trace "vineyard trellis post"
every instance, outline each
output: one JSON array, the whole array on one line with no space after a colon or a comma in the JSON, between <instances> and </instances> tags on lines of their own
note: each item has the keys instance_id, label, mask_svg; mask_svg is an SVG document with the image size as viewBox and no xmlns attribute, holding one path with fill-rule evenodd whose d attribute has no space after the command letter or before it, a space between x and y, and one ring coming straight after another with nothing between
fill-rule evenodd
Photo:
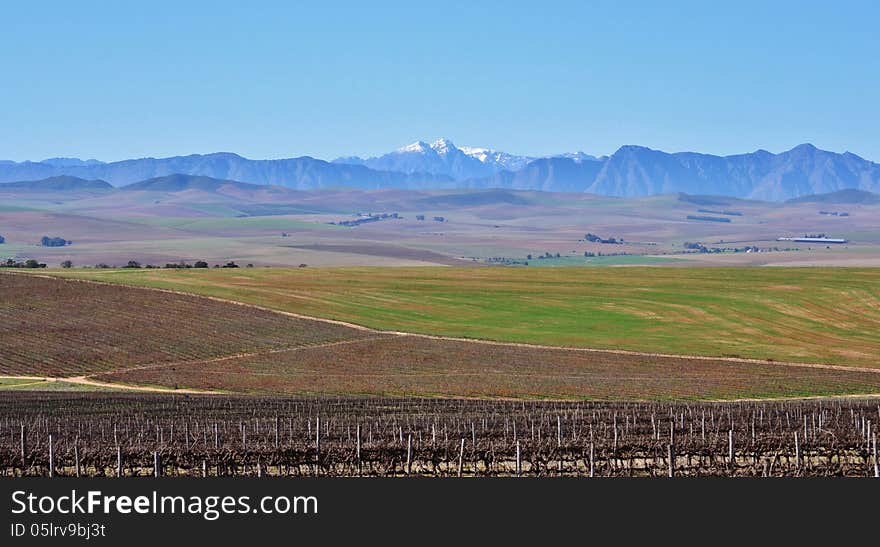
<instances>
[{"instance_id":1,"label":"vineyard trellis post","mask_svg":"<svg viewBox=\"0 0 880 547\"><path fill-rule=\"evenodd\" d=\"M356 429L356 452L357 468L357 472L358 476L362 476L362 470L361 447L361 424L358 423Z\"/></svg>"},{"instance_id":2,"label":"vineyard trellis post","mask_svg":"<svg viewBox=\"0 0 880 547\"><path fill-rule=\"evenodd\" d=\"M562 432L561 417L557 415L557 448L560 448L562 444Z\"/></svg>"},{"instance_id":3,"label":"vineyard trellis post","mask_svg":"<svg viewBox=\"0 0 880 547\"><path fill-rule=\"evenodd\" d=\"M594 447L594 443L591 439L589 451L589 474L590 478L594 478L595 474L595 462Z\"/></svg>"},{"instance_id":4,"label":"vineyard trellis post","mask_svg":"<svg viewBox=\"0 0 880 547\"><path fill-rule=\"evenodd\" d=\"M21 475L25 476L27 472L28 463L27 462L27 435L26 426L22 424L20 430L20 440L21 462Z\"/></svg>"},{"instance_id":5,"label":"vineyard trellis post","mask_svg":"<svg viewBox=\"0 0 880 547\"><path fill-rule=\"evenodd\" d=\"M409 475L411 474L412 454L412 434L410 433L407 438L407 449L406 470L406 474Z\"/></svg>"},{"instance_id":6,"label":"vineyard trellis post","mask_svg":"<svg viewBox=\"0 0 880 547\"><path fill-rule=\"evenodd\" d=\"M561 417L557 414L557 452L558 472L561 476L563 471L562 448L562 432Z\"/></svg>"},{"instance_id":7,"label":"vineyard trellis post","mask_svg":"<svg viewBox=\"0 0 880 547\"><path fill-rule=\"evenodd\" d=\"M320 444L321 440L320 429L320 418L316 416L316 421L315 426L316 424L315 433L316 433L315 440L315 444L316 456L319 460L320 456Z\"/></svg>"},{"instance_id":8,"label":"vineyard trellis post","mask_svg":"<svg viewBox=\"0 0 880 547\"><path fill-rule=\"evenodd\" d=\"M874 475L875 478L880 478L880 462L878 462L877 440L877 436L876 431L873 435L873 449Z\"/></svg>"},{"instance_id":9,"label":"vineyard trellis post","mask_svg":"<svg viewBox=\"0 0 880 547\"><path fill-rule=\"evenodd\" d=\"M49 464L49 468L48 472L50 478L54 477L55 465L54 454L54 450L53 435L49 433L48 438L48 448Z\"/></svg>"},{"instance_id":10,"label":"vineyard trellis post","mask_svg":"<svg viewBox=\"0 0 880 547\"><path fill-rule=\"evenodd\" d=\"M520 441L516 441L516 475L521 477L522 471L521 447Z\"/></svg>"},{"instance_id":11,"label":"vineyard trellis post","mask_svg":"<svg viewBox=\"0 0 880 547\"><path fill-rule=\"evenodd\" d=\"M460 448L458 460L458 467L457 476L462 477L463 461L465 442L465 438L461 438L460 444Z\"/></svg>"},{"instance_id":12,"label":"vineyard trellis post","mask_svg":"<svg viewBox=\"0 0 880 547\"><path fill-rule=\"evenodd\" d=\"M736 460L735 459L734 436L734 431L731 427L728 432L728 460L731 472L731 473L735 473Z\"/></svg>"}]
</instances>

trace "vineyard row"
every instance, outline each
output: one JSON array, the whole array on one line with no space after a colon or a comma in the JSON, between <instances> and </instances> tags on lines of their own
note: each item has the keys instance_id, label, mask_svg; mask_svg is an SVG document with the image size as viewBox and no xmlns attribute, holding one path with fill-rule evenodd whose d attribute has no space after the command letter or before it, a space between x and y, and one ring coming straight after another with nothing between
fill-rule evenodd
<instances>
[{"instance_id":1,"label":"vineyard row","mask_svg":"<svg viewBox=\"0 0 880 547\"><path fill-rule=\"evenodd\" d=\"M843 399L822 401L723 403L658 403L538 402L360 398L284 398L34 394L16 393L0 402L0 473L4 476L276 476L558 476L878 476L877 436L880 408L876 400Z\"/></svg>"}]
</instances>

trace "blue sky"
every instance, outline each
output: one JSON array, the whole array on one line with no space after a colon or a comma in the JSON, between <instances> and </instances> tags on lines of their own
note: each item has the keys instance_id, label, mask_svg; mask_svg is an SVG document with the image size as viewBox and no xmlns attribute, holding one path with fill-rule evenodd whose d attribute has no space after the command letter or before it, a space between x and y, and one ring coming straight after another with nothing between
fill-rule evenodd
<instances>
[{"instance_id":1,"label":"blue sky","mask_svg":"<svg viewBox=\"0 0 880 547\"><path fill-rule=\"evenodd\" d=\"M19 160L69 155L115 161L122 158L230 151L254 158L379 154L419 139L448 137L459 145L488 146L514 153L543 154L579 150L598 155L611 153L623 144L639 144L669 151L691 150L728 155L763 148L777 153L805 141L837 152L847 150L880 162L880 9L875 2L483 2L219 2L80 2L19 2L4 5L0 25L0 158Z\"/></svg>"}]
</instances>

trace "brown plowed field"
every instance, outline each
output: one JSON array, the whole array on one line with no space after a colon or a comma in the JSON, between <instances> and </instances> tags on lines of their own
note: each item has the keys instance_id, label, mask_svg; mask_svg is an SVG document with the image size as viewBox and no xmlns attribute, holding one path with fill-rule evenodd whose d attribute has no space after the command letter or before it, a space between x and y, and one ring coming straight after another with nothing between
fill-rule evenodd
<instances>
[{"instance_id":1,"label":"brown plowed field","mask_svg":"<svg viewBox=\"0 0 880 547\"><path fill-rule=\"evenodd\" d=\"M217 302L209 299L144 290L23 275L0 275L0 375L70 376L122 369L141 365L215 358L236 354L324 343L366 336L364 332L338 325L295 318L263 310Z\"/></svg>"},{"instance_id":2,"label":"brown plowed field","mask_svg":"<svg viewBox=\"0 0 880 547\"><path fill-rule=\"evenodd\" d=\"M489 344L408 336L393 336L328 346L307 348L210 362L158 367L101 375L102 381L169 386L179 385L209 390L226 389L245 392L287 394L367 394L391 396L410 395L456 397L635 399L724 399L748 397L793 397L814 394L880 393L880 373L833 370L815 367L637 355Z\"/></svg>"}]
</instances>

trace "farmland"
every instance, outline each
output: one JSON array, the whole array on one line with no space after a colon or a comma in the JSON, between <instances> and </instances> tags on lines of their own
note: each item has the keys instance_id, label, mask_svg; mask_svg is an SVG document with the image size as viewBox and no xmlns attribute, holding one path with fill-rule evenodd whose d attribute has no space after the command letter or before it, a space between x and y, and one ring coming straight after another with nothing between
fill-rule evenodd
<instances>
[{"instance_id":1,"label":"farmland","mask_svg":"<svg viewBox=\"0 0 880 547\"><path fill-rule=\"evenodd\" d=\"M713 358L542 346L458 339L377 330L170 291L21 274L0 275L0 289L17 297L4 300L2 317L3 351L0 356L0 374L57 378L80 385L103 388L134 386L143 389L297 395L346 395L555 399L656 400L731 399L880 393L880 373L869 367L774 362L733 358Z\"/></svg>"},{"instance_id":2,"label":"farmland","mask_svg":"<svg viewBox=\"0 0 880 547\"><path fill-rule=\"evenodd\" d=\"M81 270L57 273L95 280L184 291L244 302L284 311L351 322L375 329L523 343L718 357L738 357L880 368L880 268L656 268L632 267L607 270L584 268L377 268L290 269L258 268L231 271L161 270Z\"/></svg>"},{"instance_id":3,"label":"farmland","mask_svg":"<svg viewBox=\"0 0 880 547\"><path fill-rule=\"evenodd\" d=\"M208 362L181 363L170 367L150 367L93 376L103 382L169 387L184 386L210 391L223 390L250 393L408 396L549 399L648 400L725 399L880 393L880 372L841 370L766 363L738 362L501 345L406 336L392 336Z\"/></svg>"},{"instance_id":4,"label":"farmland","mask_svg":"<svg viewBox=\"0 0 880 547\"><path fill-rule=\"evenodd\" d=\"M856 316L843 325L843 316L811 317L815 322L839 321L833 334L852 349L876 343L876 285L872 270L796 270L739 270L744 287L775 287L787 275L786 291L801 296L773 301L764 308L725 288L727 270L626 269L604 281L583 276L584 269L540 269L541 276L520 269L432 269L129 271L65 271L102 280L106 283L23 273L1 273L0 338L0 476L608 476L875 476L880 370L872 360L847 360L832 364L704 356L719 350L701 339L703 356L521 344L516 340L565 341L552 333L575 333L577 317L586 334L614 315L600 315L620 305L658 311L653 324L671 312L683 338L705 335L681 307L723 303L751 316L731 316L756 327L761 313L772 313L785 329L810 313L848 311ZM502 333L515 342L463 339L414 333L420 329L442 333L444 323L472 337ZM651 333L650 324L617 322L618 335L636 341L635 332ZM308 317L321 308L327 317L355 320L365 326ZM121 282L200 291L203 296ZM567 312L565 302L594 307ZM531 320L531 328L514 320L516 313ZM834 350L834 337L822 342Z\"/></svg>"},{"instance_id":5,"label":"farmland","mask_svg":"<svg viewBox=\"0 0 880 547\"><path fill-rule=\"evenodd\" d=\"M237 354L340 341L363 336L359 331L341 326L299 319L275 313L222 303L202 298L173 295L156 291L133 291L127 288L72 282L60 283L56 280L33 276L0 275L0 292L11 297L0 300L0 375L20 375L71 376L150 365L217 358Z\"/></svg>"},{"instance_id":6,"label":"farmland","mask_svg":"<svg viewBox=\"0 0 880 547\"><path fill-rule=\"evenodd\" d=\"M534 266L725 265L831 265L874 266L880 264L880 204L864 203L840 204L849 216L820 215L827 205L820 203L775 203L712 197L713 208L741 212L728 223L687 220L706 206L683 194L621 199L587 194L497 190L416 191L412 190L357 191L340 189L300 192L275 187L240 193L227 186L211 191L204 188L152 191L131 189L108 192L33 192L24 187L0 189L0 232L8 241L0 249L0 258L34 258L53 267L68 259L78 266L105 264L123 266L130 260L153 265L200 260L221 264L230 260L262 266L376 266L483 265L505 261ZM808 233L825 233L849 239L849 244L831 247L782 244L775 238ZM52 249L37 244L45 234L63 236L74 244ZM398 215L387 219L350 226L338 224L357 222L370 213ZM725 252L700 253L686 247L687 241ZM586 240L587 232L616 240L618 245ZM763 252L733 252L748 246Z\"/></svg>"},{"instance_id":7,"label":"farmland","mask_svg":"<svg viewBox=\"0 0 880 547\"><path fill-rule=\"evenodd\" d=\"M879 476L875 427L880 415L876 400L844 400L731 403L635 403L547 402L364 398L284 398L212 396L60 394L20 392L0 397L0 476L435 476L575 476L616 477L639 476L853 476Z\"/></svg>"}]
</instances>

